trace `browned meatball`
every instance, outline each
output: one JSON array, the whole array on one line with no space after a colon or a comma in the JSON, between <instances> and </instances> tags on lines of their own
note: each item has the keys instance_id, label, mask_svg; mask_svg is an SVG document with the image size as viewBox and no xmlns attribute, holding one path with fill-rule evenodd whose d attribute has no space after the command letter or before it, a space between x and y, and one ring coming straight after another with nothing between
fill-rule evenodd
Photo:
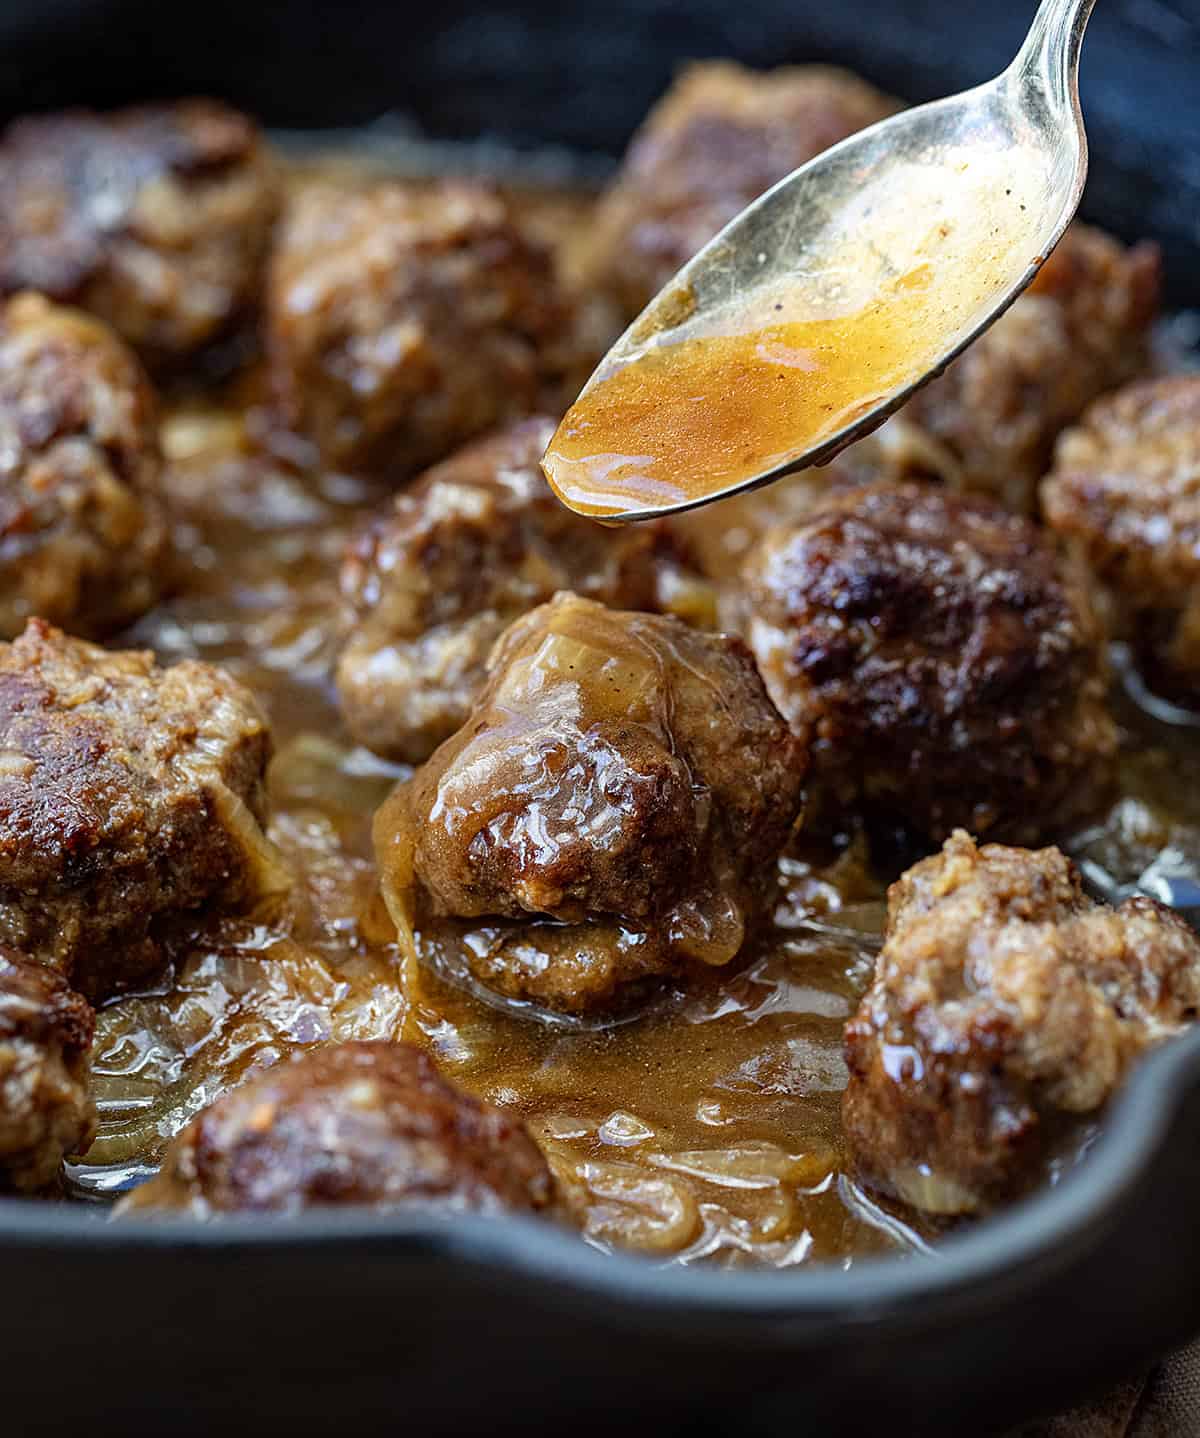
<instances>
[{"instance_id":1,"label":"browned meatball","mask_svg":"<svg viewBox=\"0 0 1200 1438\"><path fill-rule=\"evenodd\" d=\"M268 343L274 392L284 421L312 437L329 463L402 476L440 458L483 430L536 409L549 379L550 354L568 321L549 255L518 229L505 201L484 186L448 183L424 189L383 182L369 189L353 191L320 183L303 188L291 208L273 261L268 294Z\"/></svg>"},{"instance_id":2,"label":"browned meatball","mask_svg":"<svg viewBox=\"0 0 1200 1438\"><path fill-rule=\"evenodd\" d=\"M62 971L93 1003L145 979L161 963L161 926L173 914L210 902L234 904L282 883L277 862L259 826L265 810L263 776L271 745L266 724L252 697L219 669L189 660L161 670L148 652L109 652L32 620L16 642L0 644L0 940Z\"/></svg>"},{"instance_id":3,"label":"browned meatball","mask_svg":"<svg viewBox=\"0 0 1200 1438\"><path fill-rule=\"evenodd\" d=\"M0 291L36 290L83 307L107 321L152 365L186 354L225 332L254 298L278 201L273 165L258 130L248 118L214 101L192 100L101 115L80 111L24 119L11 125L0 141Z\"/></svg>"},{"instance_id":4,"label":"browned meatball","mask_svg":"<svg viewBox=\"0 0 1200 1438\"><path fill-rule=\"evenodd\" d=\"M1194 705L1200 704L1200 376L1180 376L1137 383L1092 406L1079 427L1068 431L1059 441L1054 469L1041 488L1046 522L1080 552L1106 592L1120 632L1132 639L1151 684L1162 692Z\"/></svg>"},{"instance_id":5,"label":"browned meatball","mask_svg":"<svg viewBox=\"0 0 1200 1438\"><path fill-rule=\"evenodd\" d=\"M794 730L812 738L812 795L824 823L838 824L857 811L940 840L958 825L1024 839L1067 829L1101 802L1113 778L1116 732L1104 706L1106 678L1103 638L1082 576L1029 521L984 501L961 497L932 486L905 485L864 488L837 495L802 521L770 531L745 562L744 575L749 611L748 636L770 694Z\"/></svg>"},{"instance_id":6,"label":"browned meatball","mask_svg":"<svg viewBox=\"0 0 1200 1438\"><path fill-rule=\"evenodd\" d=\"M889 890L887 934L872 984L845 1033L850 1080L842 1108L846 1132L863 1175L876 1186L919 1207L944 1214L983 1210L1027 1188L1043 1171L1049 1148L1069 1117L1093 1113L1109 1099L1141 1052L1193 1021L1200 998L1200 941L1180 917L1149 898L1130 898L1115 910L1086 898L1074 865L1055 848L1033 851L990 845L981 849L961 830L948 840L942 852L917 864Z\"/></svg>"},{"instance_id":7,"label":"browned meatball","mask_svg":"<svg viewBox=\"0 0 1200 1438\"><path fill-rule=\"evenodd\" d=\"M64 1157L88 1149L95 1135L96 1115L90 1092L90 1054L95 1016L83 997L71 991L60 975L9 950L0 948L0 1188L31 1193L49 1186L57 1175Z\"/></svg>"},{"instance_id":8,"label":"browned meatball","mask_svg":"<svg viewBox=\"0 0 1200 1438\"><path fill-rule=\"evenodd\" d=\"M1056 436L1099 395L1131 379L1147 367L1149 331L1158 306L1159 255L1155 246L1142 243L1128 250L1102 232L1078 224L1069 231L1028 290L946 373L917 394L903 412L910 420L926 428L960 460L962 486L998 499L1011 509L1027 514L1036 506L1036 484L1049 466Z\"/></svg>"},{"instance_id":9,"label":"browned meatball","mask_svg":"<svg viewBox=\"0 0 1200 1438\"><path fill-rule=\"evenodd\" d=\"M883 427L843 450L828 464L799 471L760 488L746 491L672 517L673 531L685 542L704 573L717 585L718 626L741 632L745 623L745 597L741 589L740 570L747 555L769 530L800 521L811 512L820 510L834 495L853 488L882 483L949 482L957 469L952 457L919 428L898 415L889 419Z\"/></svg>"},{"instance_id":10,"label":"browned meatball","mask_svg":"<svg viewBox=\"0 0 1200 1438\"><path fill-rule=\"evenodd\" d=\"M490 678L466 723L378 812L374 835L385 895L403 935L415 916L556 921L496 928L491 944L472 947L467 963L479 981L508 996L575 1011L604 1006L627 984L697 962L720 966L735 958L769 888L774 865L798 814L806 753L773 709L746 650L738 640L701 633L672 618L614 611L569 593L511 625L493 655Z\"/></svg>"},{"instance_id":11,"label":"browned meatball","mask_svg":"<svg viewBox=\"0 0 1200 1438\"><path fill-rule=\"evenodd\" d=\"M568 585L588 597L622 608L676 611L700 622L712 620L713 592L689 569L688 560L664 523L611 529L572 514L554 497L538 464L556 424L534 417L469 446L435 468L393 501L350 548L342 571L343 590L357 615L337 671L342 711L354 736L378 754L418 763L464 722L482 682L490 649L508 624Z\"/></svg>"},{"instance_id":12,"label":"browned meatball","mask_svg":"<svg viewBox=\"0 0 1200 1438\"><path fill-rule=\"evenodd\" d=\"M756 72L726 61L690 66L650 114L629 147L620 174L600 204L590 266L594 280L613 292L627 312L634 314L735 215L777 181L836 142L894 112L899 105L848 72L814 65Z\"/></svg>"},{"instance_id":13,"label":"browned meatball","mask_svg":"<svg viewBox=\"0 0 1200 1438\"><path fill-rule=\"evenodd\" d=\"M0 637L11 638L33 613L82 634L101 636L135 619L158 598L168 555L168 532L160 492L160 459L153 394L134 356L102 325L80 312L52 305L39 296L27 293L0 308Z\"/></svg>"},{"instance_id":14,"label":"browned meatball","mask_svg":"<svg viewBox=\"0 0 1200 1438\"><path fill-rule=\"evenodd\" d=\"M198 1214L241 1212L294 1212L311 1207L360 1205L389 1209L416 1204L489 1212L547 1210L554 1199L554 1183L546 1163L521 1121L467 1095L443 1080L428 1055L408 1045L383 1042L356 1042L322 1048L278 1064L244 1082L197 1116L170 1144L160 1175L135 1193L127 1208L186 1208Z\"/></svg>"}]
</instances>

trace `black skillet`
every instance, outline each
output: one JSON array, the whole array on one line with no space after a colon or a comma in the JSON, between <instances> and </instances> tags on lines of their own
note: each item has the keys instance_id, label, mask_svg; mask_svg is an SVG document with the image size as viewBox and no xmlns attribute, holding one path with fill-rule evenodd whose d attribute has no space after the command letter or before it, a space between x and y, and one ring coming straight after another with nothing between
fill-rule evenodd
<instances>
[{"instance_id":1,"label":"black skillet","mask_svg":"<svg viewBox=\"0 0 1200 1438\"><path fill-rule=\"evenodd\" d=\"M639 1258L601 1256L567 1234L520 1220L316 1217L289 1222L106 1221L95 1209L11 1201L0 1205L0 1434L453 1433L592 1431L706 1434L955 1433L977 1438L1117 1380L1200 1327L1200 1032L1151 1057L1126 1089L1087 1161L1057 1187L923 1255L780 1273L727 1273L658 1268ZM614 154L681 58L727 54L760 65L812 58L849 64L893 92L921 100L993 74L1014 50L1034 5L972 0L848 0L841 5L755 0L630 0L428 5L240 0L236 5L145 0L12 0L0 7L0 113L204 92L223 95L283 127L361 123L389 110L415 117L429 134L461 140L484 132L521 147L565 146L568 168ZM1089 30L1082 87L1094 158L1085 214L1129 238L1150 234L1165 246L1172 304L1200 306L1200 0L1103 0Z\"/></svg>"}]
</instances>

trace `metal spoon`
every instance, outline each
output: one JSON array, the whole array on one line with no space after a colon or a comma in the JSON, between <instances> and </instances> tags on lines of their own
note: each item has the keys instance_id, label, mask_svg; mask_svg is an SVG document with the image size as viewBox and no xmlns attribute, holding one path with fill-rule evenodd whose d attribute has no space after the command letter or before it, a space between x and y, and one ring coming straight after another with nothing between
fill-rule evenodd
<instances>
[{"instance_id":1,"label":"metal spoon","mask_svg":"<svg viewBox=\"0 0 1200 1438\"><path fill-rule=\"evenodd\" d=\"M561 424L542 462L551 483L570 508L611 520L643 519L695 507L824 461L875 427L986 329L1029 284L1075 214L1086 176L1087 150L1077 90L1079 50L1094 0L1043 0L1018 56L996 80L958 95L902 112L831 148L775 185L726 226L648 306L602 361Z\"/></svg>"}]
</instances>

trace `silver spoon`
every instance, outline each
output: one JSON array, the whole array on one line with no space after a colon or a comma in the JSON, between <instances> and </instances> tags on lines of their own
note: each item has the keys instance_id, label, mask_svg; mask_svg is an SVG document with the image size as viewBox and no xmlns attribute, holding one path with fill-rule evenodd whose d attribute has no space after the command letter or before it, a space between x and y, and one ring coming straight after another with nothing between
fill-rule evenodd
<instances>
[{"instance_id":1,"label":"silver spoon","mask_svg":"<svg viewBox=\"0 0 1200 1438\"><path fill-rule=\"evenodd\" d=\"M958 95L902 112L832 147L775 185L727 225L648 306L605 357L560 425L542 462L551 483L571 509L612 520L645 519L705 504L823 461L874 428L985 330L1029 284L1076 212L1086 176L1087 150L1077 88L1079 49L1094 0L1043 0L1018 56L997 79Z\"/></svg>"}]
</instances>

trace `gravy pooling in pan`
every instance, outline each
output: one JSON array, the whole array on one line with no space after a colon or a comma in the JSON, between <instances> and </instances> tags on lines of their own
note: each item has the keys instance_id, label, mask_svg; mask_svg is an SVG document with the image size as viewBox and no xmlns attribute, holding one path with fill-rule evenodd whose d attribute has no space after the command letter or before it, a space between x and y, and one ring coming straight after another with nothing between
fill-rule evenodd
<instances>
[{"instance_id":1,"label":"gravy pooling in pan","mask_svg":"<svg viewBox=\"0 0 1200 1438\"><path fill-rule=\"evenodd\" d=\"M328 677L343 635L336 567L348 536L383 496L374 485L271 458L247 439L256 422L252 396L219 404L180 399L164 421L169 484L190 565L185 587L125 636L169 659L192 654L221 664L252 689L271 719L278 751L270 772L271 836L302 877L283 917L227 916L195 925L159 984L100 1010L94 1054L100 1121L98 1141L70 1176L78 1194L111 1198L154 1169L167 1140L201 1108L263 1064L332 1039L408 1038L431 1048L448 1078L527 1119L589 1241L605 1247L628 1246L674 1262L792 1264L919 1248L938 1234L934 1222L866 1192L855 1180L841 1134L842 1029L869 980L879 944L885 883L866 863L863 847L798 849L779 864L774 922L735 967L696 974L613 1023L539 1019L444 977L463 970L450 952L432 953L420 970L404 963L378 893L370 838L372 815L407 768L387 764L348 740ZM1125 702L1121 796L1106 822L1086 836L1087 853L1113 873L1131 880L1169 838L1200 826L1200 805L1189 809L1181 769L1200 774L1189 731L1160 724ZM732 581L759 498L732 502L720 545L707 538L704 566L718 581ZM776 518L806 481L799 476L761 497ZM1087 1125L1072 1140L1072 1153L1095 1130Z\"/></svg>"},{"instance_id":2,"label":"gravy pooling in pan","mask_svg":"<svg viewBox=\"0 0 1200 1438\"><path fill-rule=\"evenodd\" d=\"M100 1012L94 1053L101 1135L73 1179L85 1192L115 1193L154 1166L167 1139L199 1109L260 1064L327 1039L410 1037L433 1048L447 1077L527 1117L591 1239L684 1260L714 1253L781 1264L910 1246L921 1241L911 1224L881 1209L848 1178L840 1145L841 1029L870 973L882 911L882 890L853 855L824 868L790 859L779 872L777 925L744 969L700 975L617 1023L587 1025L508 1012L425 968L405 967L378 895L370 838L372 815L404 769L385 765L344 736L327 676L340 636L334 577L340 547L372 497L360 488L244 456L236 410L182 410L167 421L168 447L178 455L173 481L198 498L188 516L196 567L188 590L147 617L130 637L168 657L192 653L218 662L254 689L272 721L279 749L270 773L272 836L302 876L283 922L234 915L198 927L153 992L117 1001Z\"/></svg>"},{"instance_id":3,"label":"gravy pooling in pan","mask_svg":"<svg viewBox=\"0 0 1200 1438\"><path fill-rule=\"evenodd\" d=\"M859 805L914 799L939 841L963 809L1011 837L1026 810L1003 813L1007 794L1047 793L1041 774L1063 781L1064 801L1103 799L1114 765L1117 733L1100 713L1103 670L1099 628L1075 570L1062 575L1044 534L1022 516L974 509L966 496L909 503L899 480L994 491L993 468L1019 475L1012 509L1026 511L1063 417L1141 369L1152 301L1146 258L1080 231L1030 295L931 391L925 431L897 420L827 469L686 517L666 529L613 532L572 517L556 505L535 471L554 420L520 419L514 437L462 450L460 438L510 418L509 407L557 416L626 303L587 250L604 228L589 197L514 193L514 212L533 235L557 250L578 292L569 304L543 257L516 241L493 201L450 187L428 205L390 190L356 207L336 204L335 190L362 183L354 160L307 161L285 173L285 190L320 182L318 203L269 282L266 360L229 382L141 349L164 393L162 511L169 515L178 571L168 597L98 635L110 649L153 649L158 666L189 658L223 666L271 725L276 757L247 768L246 803L260 815L282 863L242 912L196 907L142 940L129 994L93 985L98 1139L67 1171L73 1196L106 1200L131 1192L160 1164L166 1146L206 1106L271 1064L336 1042L399 1039L432 1053L444 1079L483 1104L446 1095L410 1056L386 1084L497 1133L525 1124L551 1169L562 1216L600 1247L631 1247L670 1262L848 1264L869 1253L918 1250L943 1230L862 1186L843 1135L844 1029L871 980L880 948L887 881L934 848L890 823L858 833ZM502 906L515 841L499 855L499 907L427 912L407 945L382 900L371 823L418 758L469 719L493 639L537 606L574 615L554 652L569 667L574 645L616 660L636 694L593 715L611 742L612 773L670 773L680 751L693 782L671 813L634 814L634 840L681 892L671 894L689 969L668 957L613 1007L563 1004L549 1013L478 975L504 923L552 951L580 914L544 907L530 922ZM1200 826L1199 757L1186 724L1158 720L1118 695L1120 783L1075 847L1099 875L1131 882L1168 842L1188 848ZM321 1082L297 1115L359 1094L357 1050L246 1091L173 1152L172 1183L211 1134L272 1131L310 1070ZM819 799L781 859L760 864L757 840L773 855L795 816L796 786L777 783L759 731L730 763L729 714L705 728L696 688L709 685L714 711L748 683L779 730L766 749L795 747ZM115 371L93 390L81 474L112 505L141 481L106 439L102 421L130 390ZM771 604L779 655L672 626L746 634L746 556L770 526L793 527L766 555L755 602ZM739 855L737 914L694 902L730 896L736 865L697 842L695 873L671 874L653 835L722 831L754 839ZM429 404L429 376L446 355L486 332L488 382ZM989 465L945 416L977 413L955 387L981 387L1003 412ZM422 442L387 482L346 473L338 455L385 451L398 431ZM906 781L861 720L863 694L879 694L888 739L920 751ZM47 533L45 574L90 538L77 509ZM1091 1142L1093 1114L1046 1148L1042 1176L1052 1176ZM871 762L851 764L864 788L847 789L827 736L853 732ZM620 873L602 853L573 898L587 904ZM192 803L203 779L184 739L180 789L162 805ZM180 672L133 660L140 703ZM756 803L714 802L730 771L758 786ZM565 587L618 611L611 635L603 609L582 627ZM144 566L113 537L95 562L116 573ZM814 713L814 735L787 736L775 705ZM941 803L931 778L956 754L955 805ZM54 1039L67 1072L77 1060L83 1026ZM802 666L787 652L793 627L818 633ZM470 1187L482 1150L468 1146L451 1189ZM1077 729L1071 703L1090 716L1088 744L1063 763ZM238 182L259 183L238 145L224 161ZM436 451L449 457L414 482L406 461ZM151 470L153 438L138 429L128 447ZM547 729L536 682L528 698L530 732ZM68 326L66 338L102 356L88 327ZM32 343L47 344L46 315L28 310ZM38 463L50 441L43 429L22 436ZM963 731L991 766L961 762ZM81 604L60 582L63 629ZM827 517L809 532L801 522L820 497ZM854 486L891 486L874 509ZM412 1137L393 1123L388 1142L399 1152ZM388 218L388 244L375 248L376 219Z\"/></svg>"}]
</instances>

